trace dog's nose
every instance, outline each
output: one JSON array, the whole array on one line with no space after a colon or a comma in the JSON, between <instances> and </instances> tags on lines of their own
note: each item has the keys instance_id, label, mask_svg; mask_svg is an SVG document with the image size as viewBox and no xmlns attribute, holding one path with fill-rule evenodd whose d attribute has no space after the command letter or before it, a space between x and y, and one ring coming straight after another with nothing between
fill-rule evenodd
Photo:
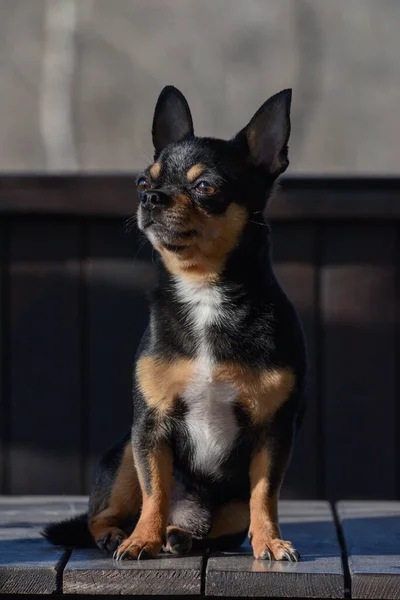
<instances>
[{"instance_id":1,"label":"dog's nose","mask_svg":"<svg viewBox=\"0 0 400 600\"><path fill-rule=\"evenodd\" d=\"M168 196L160 192L152 190L143 194L141 198L141 202L142 206L150 210L158 206L162 205L166 205L170 202Z\"/></svg>"}]
</instances>

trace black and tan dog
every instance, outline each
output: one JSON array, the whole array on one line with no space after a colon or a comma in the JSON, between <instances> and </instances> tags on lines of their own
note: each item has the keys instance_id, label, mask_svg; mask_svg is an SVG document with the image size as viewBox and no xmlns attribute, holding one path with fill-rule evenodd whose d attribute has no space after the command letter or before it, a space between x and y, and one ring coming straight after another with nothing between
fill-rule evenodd
<instances>
[{"instance_id":1,"label":"black and tan dog","mask_svg":"<svg viewBox=\"0 0 400 600\"><path fill-rule=\"evenodd\" d=\"M150 322L136 356L133 391L134 417L132 432L102 457L91 492L88 515L46 527L44 534L53 543L81 546L92 543L114 553L115 559L155 557L161 549L182 554L197 546L224 547L242 542L248 532L256 558L296 561L300 557L290 542L281 540L277 511L278 495L303 410L306 369L306 355L302 331L295 310L277 283L271 264L269 228L262 214L277 177L288 167L291 90L282 91L264 103L245 128L229 141L194 136L190 110L183 95L173 87L163 89L156 106L152 131L156 161L137 178L139 200L138 224L159 254L159 283L151 297Z\"/></svg>"}]
</instances>

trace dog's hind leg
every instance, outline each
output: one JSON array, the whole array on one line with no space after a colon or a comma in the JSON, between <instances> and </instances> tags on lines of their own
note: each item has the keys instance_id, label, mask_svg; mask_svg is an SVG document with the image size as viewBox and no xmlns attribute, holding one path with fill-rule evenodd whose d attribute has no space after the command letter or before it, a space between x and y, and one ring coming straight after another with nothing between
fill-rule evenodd
<instances>
[{"instance_id":1,"label":"dog's hind leg","mask_svg":"<svg viewBox=\"0 0 400 600\"><path fill-rule=\"evenodd\" d=\"M246 538L249 526L250 518L249 501L233 500L213 510L212 517L212 527L205 541L208 547L221 550L233 548L240 546Z\"/></svg>"},{"instance_id":2,"label":"dog's hind leg","mask_svg":"<svg viewBox=\"0 0 400 600\"><path fill-rule=\"evenodd\" d=\"M207 535L201 535L198 525L201 524L201 517L204 517L204 508L199 504L190 507L191 511L189 514L189 503L182 500L178 506L180 513L179 523L185 524L184 528L171 524L167 529L165 550L172 553L181 554L187 553L192 549L200 549L209 548L217 550L222 550L235 548L241 545L247 536L250 518L249 501L231 501L213 510L207 521L209 531ZM197 526L193 525L197 518ZM203 533L206 531L203 524ZM212 523L211 528L208 523Z\"/></svg>"},{"instance_id":3,"label":"dog's hind leg","mask_svg":"<svg viewBox=\"0 0 400 600\"><path fill-rule=\"evenodd\" d=\"M169 516L165 539L164 550L176 554L185 554L189 552L193 545L196 546L197 540L205 538L211 527L211 513L208 504L207 497L193 491L187 491L184 485L179 480L174 479L171 497Z\"/></svg>"},{"instance_id":4,"label":"dog's hind leg","mask_svg":"<svg viewBox=\"0 0 400 600\"><path fill-rule=\"evenodd\" d=\"M114 552L121 543L132 531L139 516L141 501L141 491L134 463L130 436L127 435L104 455L97 469L89 503L89 530L98 547L109 552Z\"/></svg>"},{"instance_id":5,"label":"dog's hind leg","mask_svg":"<svg viewBox=\"0 0 400 600\"><path fill-rule=\"evenodd\" d=\"M164 547L164 551L169 552L173 554L187 554L191 550L193 543L193 538L190 532L176 526L172 525L167 527L166 538Z\"/></svg>"},{"instance_id":6,"label":"dog's hind leg","mask_svg":"<svg viewBox=\"0 0 400 600\"><path fill-rule=\"evenodd\" d=\"M191 548L196 549L212 548L218 549L233 548L241 545L247 535L250 518L249 501L234 501L228 502L219 507L210 508L207 495L187 492L179 481L175 481L171 501L169 524L166 533L166 541L164 549L170 553L183 554L189 552Z\"/></svg>"}]
</instances>

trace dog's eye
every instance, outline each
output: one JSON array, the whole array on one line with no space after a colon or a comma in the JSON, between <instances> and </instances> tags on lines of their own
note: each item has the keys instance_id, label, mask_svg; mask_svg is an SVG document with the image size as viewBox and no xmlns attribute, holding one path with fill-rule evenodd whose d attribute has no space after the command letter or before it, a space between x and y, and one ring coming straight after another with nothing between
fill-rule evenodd
<instances>
[{"instance_id":1,"label":"dog's eye","mask_svg":"<svg viewBox=\"0 0 400 600\"><path fill-rule=\"evenodd\" d=\"M196 186L195 190L202 194L208 195L212 195L216 192L216 188L210 184L206 181L200 181Z\"/></svg>"},{"instance_id":2,"label":"dog's eye","mask_svg":"<svg viewBox=\"0 0 400 600\"><path fill-rule=\"evenodd\" d=\"M137 181L137 189L140 191L145 191L149 189L150 187L150 183L144 176Z\"/></svg>"}]
</instances>

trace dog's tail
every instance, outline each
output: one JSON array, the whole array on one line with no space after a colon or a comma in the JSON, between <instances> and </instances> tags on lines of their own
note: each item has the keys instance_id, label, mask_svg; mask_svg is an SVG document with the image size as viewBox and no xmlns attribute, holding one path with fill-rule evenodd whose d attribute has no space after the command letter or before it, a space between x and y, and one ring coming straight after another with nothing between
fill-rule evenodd
<instances>
[{"instance_id":1,"label":"dog's tail","mask_svg":"<svg viewBox=\"0 0 400 600\"><path fill-rule=\"evenodd\" d=\"M88 514L84 513L62 521L48 523L41 532L41 535L54 545L67 546L78 548L88 548L95 547L95 543L89 531L88 524Z\"/></svg>"}]
</instances>

